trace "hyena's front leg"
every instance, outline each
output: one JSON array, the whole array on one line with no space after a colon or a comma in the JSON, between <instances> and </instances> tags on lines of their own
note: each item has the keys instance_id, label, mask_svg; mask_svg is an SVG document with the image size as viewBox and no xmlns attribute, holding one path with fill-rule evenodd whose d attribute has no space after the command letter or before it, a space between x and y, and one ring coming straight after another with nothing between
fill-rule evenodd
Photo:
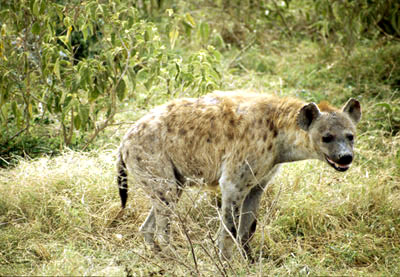
<instances>
[{"instance_id":1,"label":"hyena's front leg","mask_svg":"<svg viewBox=\"0 0 400 277\"><path fill-rule=\"evenodd\" d=\"M221 223L219 236L218 241L218 245L220 252L221 257L226 259L230 259L234 242L232 238L237 239L237 231L239 226L240 214L241 207L246 194L243 189L237 186L231 182L225 180L220 183L221 189L222 198L221 215L222 219Z\"/></svg>"},{"instance_id":2,"label":"hyena's front leg","mask_svg":"<svg viewBox=\"0 0 400 277\"><path fill-rule=\"evenodd\" d=\"M242 206L240 223L239 230L239 238L242 245L248 257L251 261L253 259L249 243L253 236L256 230L257 222L257 218L256 218L259 207L260 202L262 195L267 188L277 171L279 170L279 166L275 166L266 177L263 178L257 185L252 188L246 197L244 201Z\"/></svg>"},{"instance_id":3,"label":"hyena's front leg","mask_svg":"<svg viewBox=\"0 0 400 277\"><path fill-rule=\"evenodd\" d=\"M245 199L242 206L240 222L239 231L239 238L241 245L246 253L248 259L252 260L253 259L250 246L249 244L252 237L256 229L257 221L256 217L261 197L263 193L264 183L254 186Z\"/></svg>"}]
</instances>

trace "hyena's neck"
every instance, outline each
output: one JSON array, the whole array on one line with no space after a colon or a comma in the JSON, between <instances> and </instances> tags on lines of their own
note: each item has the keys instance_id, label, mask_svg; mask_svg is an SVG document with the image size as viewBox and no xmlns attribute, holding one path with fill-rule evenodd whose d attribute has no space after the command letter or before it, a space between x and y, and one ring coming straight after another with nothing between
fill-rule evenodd
<instances>
[{"instance_id":1,"label":"hyena's neck","mask_svg":"<svg viewBox=\"0 0 400 277\"><path fill-rule=\"evenodd\" d=\"M288 129L283 129L281 133L278 137L278 148L276 160L276 163L282 163L291 162L309 159L314 159L319 157L316 154L314 149L313 144L308 135L308 134L299 128L292 128Z\"/></svg>"},{"instance_id":2,"label":"hyena's neck","mask_svg":"<svg viewBox=\"0 0 400 277\"><path fill-rule=\"evenodd\" d=\"M297 116L304 103L296 99L289 98L283 99L276 105L276 109L272 119L280 133L276 138L276 144L278 147L277 152L276 163L283 163L317 158L313 144L307 132L299 128L297 121Z\"/></svg>"}]
</instances>

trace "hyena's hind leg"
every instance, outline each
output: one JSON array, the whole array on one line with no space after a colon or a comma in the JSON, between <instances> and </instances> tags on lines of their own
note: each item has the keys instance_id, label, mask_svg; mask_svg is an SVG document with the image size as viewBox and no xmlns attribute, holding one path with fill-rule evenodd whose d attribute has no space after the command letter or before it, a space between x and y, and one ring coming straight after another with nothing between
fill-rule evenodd
<instances>
[{"instance_id":1,"label":"hyena's hind leg","mask_svg":"<svg viewBox=\"0 0 400 277\"><path fill-rule=\"evenodd\" d=\"M140 232L143 234L145 241L155 248L155 250L162 250L169 245L170 237L170 226L171 218L174 212L174 209L180 197L182 191L183 179L181 175L177 173L176 168L172 165L169 167L164 167L157 172L157 177L154 177L154 171L152 172L153 177L148 179L146 182L147 187L146 191L149 195L151 199L152 207L144 223L140 228Z\"/></svg>"},{"instance_id":2,"label":"hyena's hind leg","mask_svg":"<svg viewBox=\"0 0 400 277\"><path fill-rule=\"evenodd\" d=\"M153 247L156 247L154 236L156 229L156 220L155 216L154 207L152 207L145 221L141 226L139 230L143 236L145 240L146 243Z\"/></svg>"}]
</instances>

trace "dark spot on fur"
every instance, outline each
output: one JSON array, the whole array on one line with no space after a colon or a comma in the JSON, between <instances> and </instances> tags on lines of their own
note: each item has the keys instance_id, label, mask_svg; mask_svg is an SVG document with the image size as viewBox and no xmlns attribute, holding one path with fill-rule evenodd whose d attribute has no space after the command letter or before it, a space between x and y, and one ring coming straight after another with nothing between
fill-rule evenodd
<instances>
[{"instance_id":1,"label":"dark spot on fur","mask_svg":"<svg viewBox=\"0 0 400 277\"><path fill-rule=\"evenodd\" d=\"M153 135L149 135L148 137L147 135L147 140L150 142L154 142L155 138L155 136Z\"/></svg>"},{"instance_id":2,"label":"dark spot on fur","mask_svg":"<svg viewBox=\"0 0 400 277\"><path fill-rule=\"evenodd\" d=\"M147 123L143 123L142 122L141 127L142 130L146 128L147 127Z\"/></svg>"},{"instance_id":3,"label":"dark spot on fur","mask_svg":"<svg viewBox=\"0 0 400 277\"><path fill-rule=\"evenodd\" d=\"M273 131L273 137L276 138L278 134L278 130L275 128Z\"/></svg>"},{"instance_id":4,"label":"dark spot on fur","mask_svg":"<svg viewBox=\"0 0 400 277\"><path fill-rule=\"evenodd\" d=\"M228 139L229 140L233 140L234 136L233 132L228 132L226 135Z\"/></svg>"},{"instance_id":5,"label":"dark spot on fur","mask_svg":"<svg viewBox=\"0 0 400 277\"><path fill-rule=\"evenodd\" d=\"M240 176L241 180L242 179L245 177L245 173L243 171Z\"/></svg>"},{"instance_id":6,"label":"dark spot on fur","mask_svg":"<svg viewBox=\"0 0 400 277\"><path fill-rule=\"evenodd\" d=\"M235 125L235 120L234 119L230 119L229 122L230 125L233 126Z\"/></svg>"},{"instance_id":7,"label":"dark spot on fur","mask_svg":"<svg viewBox=\"0 0 400 277\"><path fill-rule=\"evenodd\" d=\"M268 150L269 151L271 151L272 147L272 142L270 145L269 143Z\"/></svg>"},{"instance_id":8,"label":"dark spot on fur","mask_svg":"<svg viewBox=\"0 0 400 277\"><path fill-rule=\"evenodd\" d=\"M261 152L261 153L263 156L265 152L265 148L263 148Z\"/></svg>"},{"instance_id":9,"label":"dark spot on fur","mask_svg":"<svg viewBox=\"0 0 400 277\"><path fill-rule=\"evenodd\" d=\"M208 137L206 141L208 142L206 143L211 143L213 138L214 138L214 134L213 134L210 132L208 132Z\"/></svg>"},{"instance_id":10,"label":"dark spot on fur","mask_svg":"<svg viewBox=\"0 0 400 277\"><path fill-rule=\"evenodd\" d=\"M186 129L183 128L179 130L179 135L183 135L182 136L186 134L187 133Z\"/></svg>"},{"instance_id":11,"label":"dark spot on fur","mask_svg":"<svg viewBox=\"0 0 400 277\"><path fill-rule=\"evenodd\" d=\"M273 131L275 128L274 124L271 120L269 126L270 131Z\"/></svg>"},{"instance_id":12,"label":"dark spot on fur","mask_svg":"<svg viewBox=\"0 0 400 277\"><path fill-rule=\"evenodd\" d=\"M261 117L258 121L258 124L261 125L262 125L262 121L263 121Z\"/></svg>"},{"instance_id":13,"label":"dark spot on fur","mask_svg":"<svg viewBox=\"0 0 400 277\"><path fill-rule=\"evenodd\" d=\"M263 141L265 142L267 138L267 134L266 132L263 136Z\"/></svg>"},{"instance_id":14,"label":"dark spot on fur","mask_svg":"<svg viewBox=\"0 0 400 277\"><path fill-rule=\"evenodd\" d=\"M143 159L139 156L137 156L136 159L138 162L141 162L142 160Z\"/></svg>"}]
</instances>

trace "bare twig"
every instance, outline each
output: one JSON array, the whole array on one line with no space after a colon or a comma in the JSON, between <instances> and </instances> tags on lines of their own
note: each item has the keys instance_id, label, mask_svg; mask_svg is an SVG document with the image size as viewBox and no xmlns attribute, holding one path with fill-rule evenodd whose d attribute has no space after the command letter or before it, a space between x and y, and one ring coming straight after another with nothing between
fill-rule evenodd
<instances>
[{"instance_id":1,"label":"bare twig","mask_svg":"<svg viewBox=\"0 0 400 277\"><path fill-rule=\"evenodd\" d=\"M218 215L222 226L227 232L233 241L239 252L242 259L246 262L246 258L244 254L241 246L237 240L233 235L232 232L231 232L223 221L223 219L221 214L218 210Z\"/></svg>"},{"instance_id":2,"label":"bare twig","mask_svg":"<svg viewBox=\"0 0 400 277\"><path fill-rule=\"evenodd\" d=\"M222 277L223 276L226 276L226 272L224 273L215 261L211 254L208 251L202 244L199 244L199 245L201 248L206 254L210 259L220 273ZM225 271L223 267L222 265L222 269ZM208 234L210 235L209 231Z\"/></svg>"},{"instance_id":3,"label":"bare twig","mask_svg":"<svg viewBox=\"0 0 400 277\"><path fill-rule=\"evenodd\" d=\"M196 256L195 254L193 245L184 223L182 219L178 213L176 213L179 220L181 222L184 233L190 245L192 257L194 262L194 266L196 271L199 276L200 274L198 267Z\"/></svg>"},{"instance_id":4,"label":"bare twig","mask_svg":"<svg viewBox=\"0 0 400 277\"><path fill-rule=\"evenodd\" d=\"M213 240L211 235L209 231L208 233L208 236L210 240L212 243L215 255L217 257L219 264L220 264L223 271L223 276L228 276L228 275L221 259L218 252L218 249L215 244L215 240ZM228 264L232 271L232 268L230 264L228 262Z\"/></svg>"}]
</instances>

